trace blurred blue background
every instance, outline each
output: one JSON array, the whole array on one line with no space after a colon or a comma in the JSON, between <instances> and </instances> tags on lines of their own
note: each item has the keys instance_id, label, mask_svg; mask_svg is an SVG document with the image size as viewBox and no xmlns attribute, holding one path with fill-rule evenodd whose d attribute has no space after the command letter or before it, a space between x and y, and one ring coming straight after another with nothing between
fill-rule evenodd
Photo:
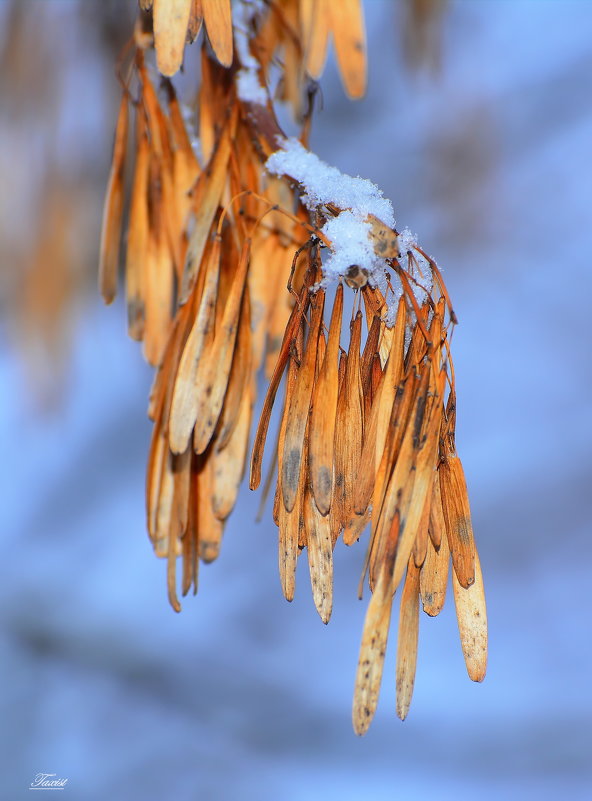
<instances>
[{"instance_id":1,"label":"blurred blue background","mask_svg":"<svg viewBox=\"0 0 592 801\"><path fill-rule=\"evenodd\" d=\"M126 338L124 305L101 307L94 278L103 192L108 170L118 93L112 61L131 30L135 3L1 2L0 215L2 515L2 579L0 583L0 798L24 798L36 772L50 772L69 779L64 796L71 799L209 799L247 801L477 799L592 799L592 641L589 608L592 556L590 513L592 462L590 323L591 272L592 2L449 2L434 35L440 49L440 70L423 63L411 71L401 54L410 37L401 2L366 0L370 77L367 98L356 105L345 99L332 61L322 80L324 107L314 122L313 149L344 171L369 177L393 200L399 227L409 226L442 267L460 322L453 341L458 393L458 449L464 461L486 586L490 627L490 661L486 681L476 686L466 677L451 598L439 619L421 619L418 671L410 717L402 724L394 714L394 646L389 651L378 714L366 738L355 738L350 722L351 698L365 604L355 599L363 549L337 548L334 617L325 629L313 608L305 564L300 565L295 603L284 602L277 577L276 531L270 519L254 524L258 498L244 486L218 561L200 570L200 593L175 616L165 600L165 565L154 558L144 529L144 467L150 431L144 410L151 377L137 346Z\"/></svg>"}]
</instances>

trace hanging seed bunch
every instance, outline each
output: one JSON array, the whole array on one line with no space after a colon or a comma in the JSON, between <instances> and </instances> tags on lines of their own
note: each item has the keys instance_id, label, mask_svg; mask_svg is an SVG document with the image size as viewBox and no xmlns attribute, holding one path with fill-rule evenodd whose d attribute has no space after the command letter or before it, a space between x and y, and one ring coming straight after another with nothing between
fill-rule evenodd
<instances>
[{"instance_id":1,"label":"hanging seed bunch","mask_svg":"<svg viewBox=\"0 0 592 801\"><path fill-rule=\"evenodd\" d=\"M104 215L100 276L101 292L108 303L116 294L127 164L133 162L125 256L129 335L143 343L145 357L157 369L148 409L154 425L147 470L147 523L156 555L167 559L169 602L179 611L178 593L197 592L198 563L215 560L248 463L251 489L259 488L266 440L274 438L272 465L278 464L272 515L279 530L279 572L285 598L294 598L297 558L307 557L314 602L322 620L328 623L332 611L333 551L338 541L366 548L363 578L371 592L364 628L354 694L353 721L357 734L367 731L377 704L394 596L400 594L396 679L398 716L407 716L415 677L419 607L434 617L443 607L450 565L461 641L470 678L483 680L486 662L486 612L463 470L455 448L455 390L449 338L456 319L438 268L408 231L397 232L391 204L371 182L341 174L306 149L310 118L311 80L321 73L331 32L346 92L358 98L365 88L364 30L359 0L340 3L299 1L230 4L224 0L156 0L142 3L134 38L121 69L124 86ZM195 40L202 26L201 79L196 100L200 154L198 159L191 122L171 79L183 63L185 42ZM270 88L276 79L275 97L288 102L303 129L299 139L287 138L276 121ZM249 438L260 367L269 384L249 457ZM279 430L268 436L273 406L281 404ZM130 110L134 119L133 138L128 133Z\"/></svg>"}]
</instances>

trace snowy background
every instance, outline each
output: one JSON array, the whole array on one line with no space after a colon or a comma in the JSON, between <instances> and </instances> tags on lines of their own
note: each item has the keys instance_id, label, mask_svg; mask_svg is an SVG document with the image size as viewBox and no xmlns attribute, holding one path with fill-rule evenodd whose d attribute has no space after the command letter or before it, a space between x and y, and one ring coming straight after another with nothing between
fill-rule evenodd
<instances>
[{"instance_id":1,"label":"snowy background","mask_svg":"<svg viewBox=\"0 0 592 801\"><path fill-rule=\"evenodd\" d=\"M65 799L284 801L406 801L476 797L482 800L592 799L592 636L588 600L591 583L592 369L589 307L591 294L592 2L450 2L443 24L441 73L409 72L401 57L400 3L366 0L370 77L367 99L353 106L344 96L332 64L322 80L324 107L314 123L315 152L344 171L371 178L392 198L399 227L409 226L442 267L460 320L453 342L458 388L458 445L466 470L486 584L490 629L490 669L483 685L471 684L464 669L451 598L439 619L421 618L418 672L410 715L402 724L394 714L394 647L389 651L378 714L366 738L355 738L350 724L351 696L365 605L354 597L363 550L338 548L333 619L325 629L314 610L304 563L299 566L297 599L289 606L280 594L273 523L254 524L258 499L244 487L218 562L201 569L199 594L176 616L165 601L165 564L154 558L144 530L144 468L150 429L144 413L151 376L136 345L126 339L124 307L102 308L93 286L78 291L69 322L71 336L60 400L40 409L12 322L11 300L4 296L0 369L0 437L3 444L2 577L0 584L0 799L22 799L36 772L52 772L69 779ZM93 209L100 209L107 173L117 93L112 67L74 30L63 53L83 52L59 125L75 125L68 115L83 102L85 123L73 138L97 178ZM65 27L76 3L43 3ZM4 165L11 125L0 105ZM92 276L96 251L94 240L82 272ZM15 265L3 259L2 288ZM88 3L90 18L102 6Z\"/></svg>"}]
</instances>

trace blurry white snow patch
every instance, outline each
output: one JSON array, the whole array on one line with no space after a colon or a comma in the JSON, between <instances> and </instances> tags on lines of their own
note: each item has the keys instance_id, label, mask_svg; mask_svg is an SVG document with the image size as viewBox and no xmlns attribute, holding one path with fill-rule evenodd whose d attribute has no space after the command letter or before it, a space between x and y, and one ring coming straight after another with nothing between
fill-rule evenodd
<instances>
[{"instance_id":1,"label":"blurry white snow patch","mask_svg":"<svg viewBox=\"0 0 592 801\"><path fill-rule=\"evenodd\" d=\"M239 100L260 105L266 105L267 101L267 92L261 85L259 81L258 74L250 69L241 69L238 73L236 82Z\"/></svg>"},{"instance_id":2,"label":"blurry white snow patch","mask_svg":"<svg viewBox=\"0 0 592 801\"><path fill-rule=\"evenodd\" d=\"M204 164L203 156L201 148L201 143L196 131L196 119L195 110L189 105L185 103L180 103L180 107L181 113L190 142L193 151L200 165Z\"/></svg>"},{"instance_id":3,"label":"blurry white snow patch","mask_svg":"<svg viewBox=\"0 0 592 801\"><path fill-rule=\"evenodd\" d=\"M252 56L249 46L249 34L253 19L263 11L265 4L259 0L239 0L233 3L232 10L234 32L236 49L242 68L238 73L236 82L239 99L246 102L262 105L267 105L267 92L260 82L259 77L259 62Z\"/></svg>"}]
</instances>

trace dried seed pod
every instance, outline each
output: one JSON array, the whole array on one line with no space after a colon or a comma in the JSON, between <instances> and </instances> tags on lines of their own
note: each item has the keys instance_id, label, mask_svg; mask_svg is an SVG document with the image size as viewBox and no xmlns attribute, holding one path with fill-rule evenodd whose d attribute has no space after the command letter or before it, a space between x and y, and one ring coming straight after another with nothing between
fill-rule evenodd
<instances>
[{"instance_id":1,"label":"dried seed pod","mask_svg":"<svg viewBox=\"0 0 592 801\"><path fill-rule=\"evenodd\" d=\"M338 361L343 303L343 287L339 285L336 293L329 331L329 336L322 367L317 378L312 404L309 445L309 467L315 504L322 515L327 515L330 509L333 485L334 444L338 391Z\"/></svg>"},{"instance_id":2,"label":"dried seed pod","mask_svg":"<svg viewBox=\"0 0 592 801\"><path fill-rule=\"evenodd\" d=\"M150 228L148 199L150 160L150 150L147 132L143 117L138 115L136 124L137 128L137 136L136 157L130 209L129 230L126 257L126 290L128 314L128 334L134 339L141 341L144 335L145 317L145 290L144 267L146 262Z\"/></svg>"},{"instance_id":3,"label":"dried seed pod","mask_svg":"<svg viewBox=\"0 0 592 801\"><path fill-rule=\"evenodd\" d=\"M299 485L304 453L304 436L309 414L315 377L318 341L324 306L324 291L319 291L313 297L311 303L311 318L309 332L301 364L297 374L296 384L287 413L287 422L283 446L281 483L283 500L286 511L291 512L294 506Z\"/></svg>"},{"instance_id":4,"label":"dried seed pod","mask_svg":"<svg viewBox=\"0 0 592 801\"><path fill-rule=\"evenodd\" d=\"M153 0L153 19L155 46L157 58L157 67L164 76L172 76L178 71L182 63L192 5L192 0Z\"/></svg>"},{"instance_id":5,"label":"dried seed pod","mask_svg":"<svg viewBox=\"0 0 592 801\"><path fill-rule=\"evenodd\" d=\"M450 552L445 535L437 551L430 538L427 544L426 557L420 572L420 589L423 609L429 616L435 616L439 614L444 605L448 580L450 557Z\"/></svg>"},{"instance_id":6,"label":"dried seed pod","mask_svg":"<svg viewBox=\"0 0 592 801\"><path fill-rule=\"evenodd\" d=\"M476 554L475 561L475 579L472 585L467 588L461 585L455 572L453 576L453 586L457 617L462 647L468 674L471 679L478 682L482 681L485 677L487 662L487 620L482 575L479 559Z\"/></svg>"},{"instance_id":7,"label":"dried seed pod","mask_svg":"<svg viewBox=\"0 0 592 801\"><path fill-rule=\"evenodd\" d=\"M307 551L313 598L316 608L323 622L328 623L332 610L333 578L333 543L331 533L330 519L328 515L323 516L318 509L310 489L305 488L304 507L304 517L307 534Z\"/></svg>"},{"instance_id":8,"label":"dried seed pod","mask_svg":"<svg viewBox=\"0 0 592 801\"><path fill-rule=\"evenodd\" d=\"M369 603L365 619L354 690L353 713L353 726L356 734L361 735L366 732L374 716L378 700L382 676L392 609L392 594L389 568L386 564L381 571Z\"/></svg>"},{"instance_id":9,"label":"dried seed pod","mask_svg":"<svg viewBox=\"0 0 592 801\"><path fill-rule=\"evenodd\" d=\"M411 557L409 562L401 599L398 640L396 674L396 708L398 717L402 720L406 718L410 705L413 692L416 668L419 618L419 571Z\"/></svg>"},{"instance_id":10,"label":"dried seed pod","mask_svg":"<svg viewBox=\"0 0 592 801\"><path fill-rule=\"evenodd\" d=\"M204 21L212 48L220 64L226 67L230 67L233 59L233 37L230 0L201 0L202 9Z\"/></svg>"},{"instance_id":11,"label":"dried seed pod","mask_svg":"<svg viewBox=\"0 0 592 801\"><path fill-rule=\"evenodd\" d=\"M448 455L440 466L439 470L442 501L447 537L451 552L455 573L461 586L467 588L475 581L475 565L476 553L464 472L459 458L455 455Z\"/></svg>"},{"instance_id":12,"label":"dried seed pod","mask_svg":"<svg viewBox=\"0 0 592 801\"><path fill-rule=\"evenodd\" d=\"M277 498L278 552L280 579L284 596L288 601L293 600L295 589L295 576L298 553L300 516L302 501L299 483L292 509L288 510L283 500L282 479L284 473L283 466L283 455L285 451L285 439L288 422L288 411L292 405L292 400L296 392L298 377L298 363L301 359L302 349L302 334L300 329L294 340L293 351L290 356L286 384L286 391L284 407L278 439L278 475Z\"/></svg>"},{"instance_id":13,"label":"dried seed pod","mask_svg":"<svg viewBox=\"0 0 592 801\"><path fill-rule=\"evenodd\" d=\"M123 210L124 176L126 157L129 120L129 102L127 96L124 92L120 105L116 129L111 168L104 206L99 259L99 287L105 303L110 303L114 300L117 290L117 277Z\"/></svg>"},{"instance_id":14,"label":"dried seed pod","mask_svg":"<svg viewBox=\"0 0 592 801\"><path fill-rule=\"evenodd\" d=\"M343 0L338 6L328 1L326 6L330 11L331 27L333 35L337 60L342 80L347 93L352 99L359 99L364 95L366 86L366 45L364 24L361 0Z\"/></svg>"}]
</instances>

